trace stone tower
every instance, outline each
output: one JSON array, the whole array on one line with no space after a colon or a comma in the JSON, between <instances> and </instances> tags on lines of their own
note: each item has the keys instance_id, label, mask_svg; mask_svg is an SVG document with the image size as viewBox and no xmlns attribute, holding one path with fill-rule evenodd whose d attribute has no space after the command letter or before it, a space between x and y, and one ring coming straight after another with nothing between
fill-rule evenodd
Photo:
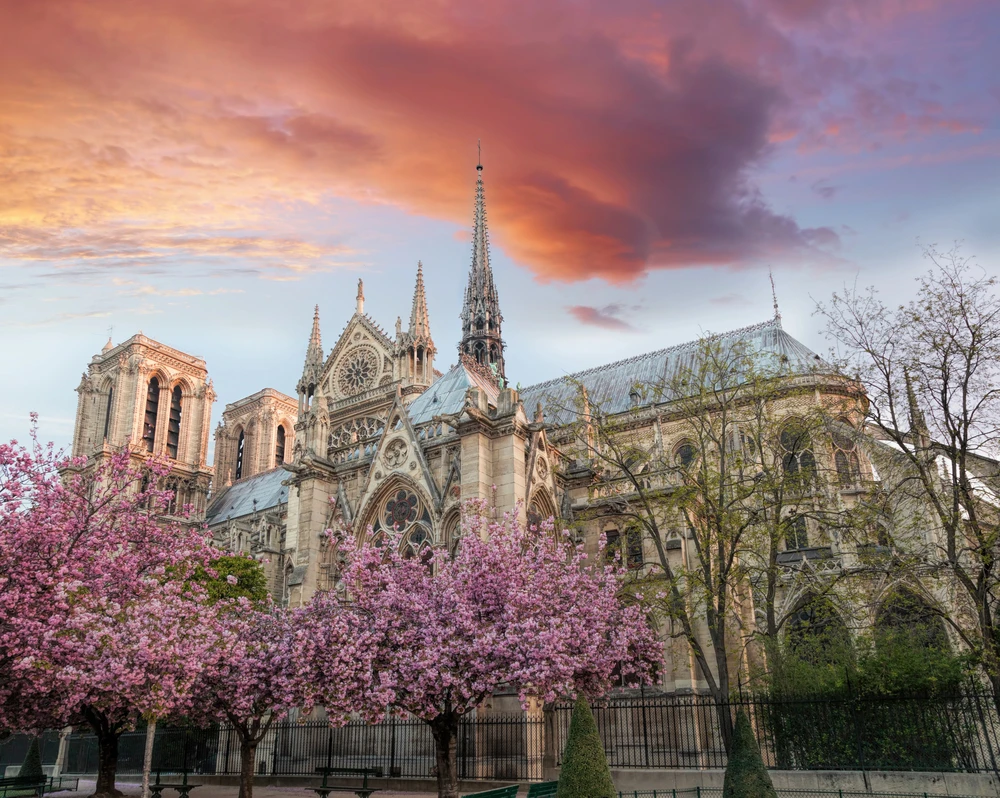
<instances>
[{"instance_id":1,"label":"stone tower","mask_svg":"<svg viewBox=\"0 0 1000 798\"><path fill-rule=\"evenodd\" d=\"M99 355L94 356L77 389L79 396L73 442L73 456L98 460L125 446L131 447L137 457L164 456L171 461L172 469L165 486L176 494L171 511L190 503L196 515L204 514L212 473L206 462L211 409L215 394L203 360L159 343L139 333L116 346L109 340Z\"/></svg>"},{"instance_id":2,"label":"stone tower","mask_svg":"<svg viewBox=\"0 0 1000 798\"><path fill-rule=\"evenodd\" d=\"M501 378L506 379L504 364L504 345L501 333L502 317L490 262L483 178L483 167L481 163L477 165L477 176L474 219L472 263L461 316L462 324L462 336L459 348L460 355L469 357Z\"/></svg>"},{"instance_id":3,"label":"stone tower","mask_svg":"<svg viewBox=\"0 0 1000 798\"><path fill-rule=\"evenodd\" d=\"M297 419L296 400L272 388L265 388L247 397L226 405L221 421L216 429L215 468L215 481L218 488L280 466L292 460L295 435L294 425Z\"/></svg>"}]
</instances>

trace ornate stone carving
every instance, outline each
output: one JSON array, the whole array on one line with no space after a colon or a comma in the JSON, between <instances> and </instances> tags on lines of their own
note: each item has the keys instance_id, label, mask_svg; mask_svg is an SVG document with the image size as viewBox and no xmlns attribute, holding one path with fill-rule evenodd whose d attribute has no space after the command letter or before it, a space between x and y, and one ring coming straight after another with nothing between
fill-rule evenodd
<instances>
[{"instance_id":1,"label":"ornate stone carving","mask_svg":"<svg viewBox=\"0 0 1000 798\"><path fill-rule=\"evenodd\" d=\"M402 440L397 438L388 444L383 455L383 459L388 468L397 468L405 462L408 452L407 444Z\"/></svg>"},{"instance_id":2,"label":"ornate stone carving","mask_svg":"<svg viewBox=\"0 0 1000 798\"><path fill-rule=\"evenodd\" d=\"M548 464L544 457L538 456L536 464L536 469L540 478L545 479L549 473L549 469Z\"/></svg>"}]
</instances>

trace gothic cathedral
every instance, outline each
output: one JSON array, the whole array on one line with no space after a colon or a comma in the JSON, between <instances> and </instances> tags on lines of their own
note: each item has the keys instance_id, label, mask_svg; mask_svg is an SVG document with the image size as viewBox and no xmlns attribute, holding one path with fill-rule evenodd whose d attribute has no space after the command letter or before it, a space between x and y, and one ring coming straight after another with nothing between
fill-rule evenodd
<instances>
[{"instance_id":1,"label":"gothic cathedral","mask_svg":"<svg viewBox=\"0 0 1000 798\"><path fill-rule=\"evenodd\" d=\"M460 503L482 497L499 511L518 510L522 522L533 524L551 516L570 524L595 553L602 532L632 570L645 568L644 540L620 515L620 508L598 488L586 452L577 451L565 431L567 422L589 415L587 397L600 397L605 412L632 412L641 399L632 386L649 379L664 379L697 348L693 341L515 391L507 382L500 302L491 267L482 168L477 166L472 259L463 305L457 363L444 373L434 368L437 349L431 330L422 267L419 263L407 327L397 318L393 337L365 313L363 284L359 279L355 311L332 350L323 348L318 307L315 312L295 398L270 387L226 405L215 433L214 469L206 464L211 410L215 395L205 362L138 334L115 346L110 342L92 360L80 386L72 454L98 458L128 444L139 457L161 453L174 462L169 485L176 493L171 513L186 505L210 528L220 548L250 553L264 564L275 600L297 607L333 584L338 565L325 530L342 527L359 538L396 529L404 555L422 558L432 547L454 547L460 530ZM817 402L825 390L840 390L814 373L818 357L783 330L778 315L772 320L726 334L776 358L815 383ZM684 437L656 407L650 406L638 436L670 453L684 448ZM682 645L667 662L664 685L671 689L696 689L699 679ZM671 558L685 558L686 535L680 528L665 545ZM825 545L816 532L810 541L804 531L802 545Z\"/></svg>"}]
</instances>

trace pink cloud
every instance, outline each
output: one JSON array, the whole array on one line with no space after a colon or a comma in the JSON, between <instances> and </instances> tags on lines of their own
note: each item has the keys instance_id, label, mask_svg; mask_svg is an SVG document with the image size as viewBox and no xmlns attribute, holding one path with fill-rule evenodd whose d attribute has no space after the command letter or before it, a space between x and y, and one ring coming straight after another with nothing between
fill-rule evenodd
<instances>
[{"instance_id":1,"label":"pink cloud","mask_svg":"<svg viewBox=\"0 0 1000 798\"><path fill-rule=\"evenodd\" d=\"M543 280L628 282L653 269L705 264L741 264L767 258L817 259L838 246L837 219L811 229L767 205L753 178L778 148L851 150L873 142L944 135L975 135L983 126L972 109L952 108L926 80L898 78L890 65L873 65L870 41L911 19L938 20L976 4L800 0L718 1L706 15L703 0L658 4L645 0L485 4L328 3L306 0L292 8L264 0L127 4L105 0L0 0L0 14L10 35L0 56L1 225L53 235L53 240L117 238L131 226L136 252L175 239L181 249L204 234L235 240L237 228L266 238L282 202L320 202L332 194L467 223L475 140L483 138L493 240ZM883 49L887 60L907 53L896 43ZM158 227L188 232L164 237Z\"/></svg>"}]
</instances>

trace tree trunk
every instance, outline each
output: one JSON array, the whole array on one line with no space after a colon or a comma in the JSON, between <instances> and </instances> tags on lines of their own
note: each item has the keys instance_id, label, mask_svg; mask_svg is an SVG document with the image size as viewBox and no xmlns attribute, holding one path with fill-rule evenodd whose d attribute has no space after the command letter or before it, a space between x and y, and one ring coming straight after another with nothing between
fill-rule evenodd
<instances>
[{"instance_id":1,"label":"tree trunk","mask_svg":"<svg viewBox=\"0 0 1000 798\"><path fill-rule=\"evenodd\" d=\"M457 764L457 739L459 723L459 715L454 712L441 714L429 722L435 742L438 790L438 798L459 798Z\"/></svg>"},{"instance_id":2,"label":"tree trunk","mask_svg":"<svg viewBox=\"0 0 1000 798\"><path fill-rule=\"evenodd\" d=\"M124 794L115 787L118 759L119 740L121 732L95 726L98 743L98 770L94 798L119 798Z\"/></svg>"},{"instance_id":3,"label":"tree trunk","mask_svg":"<svg viewBox=\"0 0 1000 798\"><path fill-rule=\"evenodd\" d=\"M147 725L142 776L142 798L149 798L150 771L151 771L153 748L156 729L156 720L152 719Z\"/></svg>"},{"instance_id":4,"label":"tree trunk","mask_svg":"<svg viewBox=\"0 0 1000 798\"><path fill-rule=\"evenodd\" d=\"M255 741L249 742L245 740L241 740L240 750L241 754L241 763L239 789L238 798L252 798L253 782L255 773L257 742Z\"/></svg>"}]
</instances>

